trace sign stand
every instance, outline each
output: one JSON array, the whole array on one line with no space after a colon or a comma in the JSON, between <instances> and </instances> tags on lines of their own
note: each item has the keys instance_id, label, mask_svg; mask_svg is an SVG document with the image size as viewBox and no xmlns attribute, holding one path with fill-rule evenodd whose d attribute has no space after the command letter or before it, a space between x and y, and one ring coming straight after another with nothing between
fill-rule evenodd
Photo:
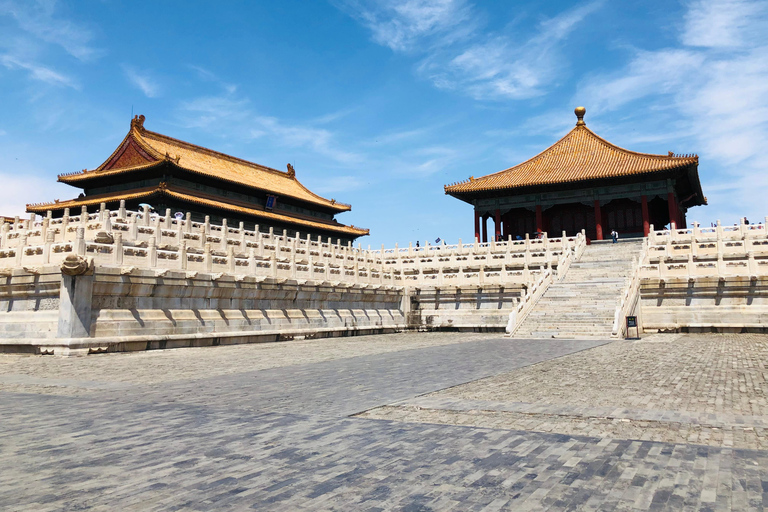
<instances>
[{"instance_id":1,"label":"sign stand","mask_svg":"<svg viewBox=\"0 0 768 512\"><path fill-rule=\"evenodd\" d=\"M639 332L639 328L637 318L637 316L626 316L626 334L625 339L630 340L640 340ZM630 328L634 328L635 332L635 337L629 337L630 332Z\"/></svg>"}]
</instances>

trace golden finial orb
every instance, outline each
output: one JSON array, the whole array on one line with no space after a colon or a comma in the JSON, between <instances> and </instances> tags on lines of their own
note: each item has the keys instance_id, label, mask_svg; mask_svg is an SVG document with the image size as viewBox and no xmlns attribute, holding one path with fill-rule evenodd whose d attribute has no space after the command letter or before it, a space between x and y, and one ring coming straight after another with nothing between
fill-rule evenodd
<instances>
[{"instance_id":1,"label":"golden finial orb","mask_svg":"<svg viewBox=\"0 0 768 512\"><path fill-rule=\"evenodd\" d=\"M581 126L585 125L585 123L583 119L586 112L586 111L585 107L581 106L579 106L575 108L574 112L577 117L577 121L576 126Z\"/></svg>"}]
</instances>

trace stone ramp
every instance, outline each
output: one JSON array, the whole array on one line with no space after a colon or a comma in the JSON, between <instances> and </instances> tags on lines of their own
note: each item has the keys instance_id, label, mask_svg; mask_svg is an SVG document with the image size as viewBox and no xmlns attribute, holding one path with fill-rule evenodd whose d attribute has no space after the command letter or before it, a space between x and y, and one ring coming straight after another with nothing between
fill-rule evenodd
<instances>
[{"instance_id":1,"label":"stone ramp","mask_svg":"<svg viewBox=\"0 0 768 512\"><path fill-rule=\"evenodd\" d=\"M642 250L642 240L621 241L617 244L607 243L592 244L586 248L580 261L572 263L563 281L552 283L546 292L514 333L514 338L543 338L562 337L573 338L610 337L616 306L633 270L634 260Z\"/></svg>"}]
</instances>

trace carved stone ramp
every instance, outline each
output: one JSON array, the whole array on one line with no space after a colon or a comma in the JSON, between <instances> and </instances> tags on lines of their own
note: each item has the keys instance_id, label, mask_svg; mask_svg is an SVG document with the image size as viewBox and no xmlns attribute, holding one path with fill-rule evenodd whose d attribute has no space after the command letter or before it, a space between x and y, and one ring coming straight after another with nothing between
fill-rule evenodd
<instances>
[{"instance_id":1,"label":"carved stone ramp","mask_svg":"<svg viewBox=\"0 0 768 512\"><path fill-rule=\"evenodd\" d=\"M615 310L623 290L627 283L633 269L634 260L642 251L642 239L622 241L616 244L610 243L594 243L586 248L580 261L572 263L563 281L552 283L546 292L514 333L514 338L610 338Z\"/></svg>"}]
</instances>

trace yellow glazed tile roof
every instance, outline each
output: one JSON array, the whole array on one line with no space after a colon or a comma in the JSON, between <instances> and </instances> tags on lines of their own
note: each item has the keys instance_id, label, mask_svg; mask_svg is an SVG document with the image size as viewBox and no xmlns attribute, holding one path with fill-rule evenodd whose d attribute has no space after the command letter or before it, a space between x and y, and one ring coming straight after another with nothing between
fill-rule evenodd
<instances>
[{"instance_id":1,"label":"yellow glazed tile roof","mask_svg":"<svg viewBox=\"0 0 768 512\"><path fill-rule=\"evenodd\" d=\"M110 193L85 197L81 199L76 199L51 203L27 204L27 211L31 213L45 214L48 210L57 211L66 208L74 209L73 215L79 214L79 209L83 206L93 206L101 203L114 204L122 200L137 200L162 195L188 202L205 206L298 226L323 230L357 236L370 234L368 229L345 225L335 222L326 222L299 217L253 208L240 204L223 202L218 198L207 196L198 192L160 183L159 186L147 187L134 190L128 193Z\"/></svg>"},{"instance_id":2,"label":"yellow glazed tile roof","mask_svg":"<svg viewBox=\"0 0 768 512\"><path fill-rule=\"evenodd\" d=\"M577 126L555 144L527 161L497 173L444 186L445 194L460 195L495 190L512 189L531 186L557 184L643 174L676 169L698 164L698 155L657 155L633 152L619 147L598 136L583 124L583 112Z\"/></svg>"},{"instance_id":3,"label":"yellow glazed tile roof","mask_svg":"<svg viewBox=\"0 0 768 512\"><path fill-rule=\"evenodd\" d=\"M277 170L146 130L143 126L144 116L138 116L132 121L130 131L123 141L108 159L95 170L59 175L58 180L75 186L90 179L110 176L152 167L166 161L188 171L243 185L278 195L293 198L341 212L351 210L350 205L326 199L311 192L297 180L291 165L286 172ZM142 162L137 165L135 159L128 165L113 166L122 149L133 142L154 161Z\"/></svg>"}]
</instances>

